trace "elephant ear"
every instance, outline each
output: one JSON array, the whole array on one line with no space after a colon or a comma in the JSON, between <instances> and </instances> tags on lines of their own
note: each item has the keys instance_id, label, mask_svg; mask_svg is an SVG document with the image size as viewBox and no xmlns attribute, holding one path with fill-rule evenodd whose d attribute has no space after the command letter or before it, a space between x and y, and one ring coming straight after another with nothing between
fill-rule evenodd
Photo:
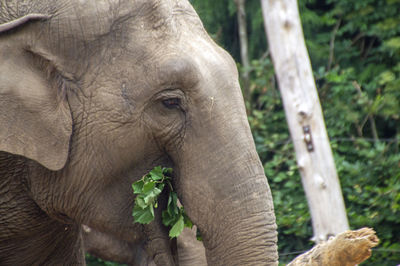
<instances>
[{"instance_id":1,"label":"elephant ear","mask_svg":"<svg viewBox=\"0 0 400 266\"><path fill-rule=\"evenodd\" d=\"M31 28L26 26L33 20L48 18L34 13L4 24L0 24L0 151L23 156L36 161L47 168L56 171L64 167L68 158L70 137L72 133L72 119L70 109L66 97L62 95L65 85L62 78L58 73L51 61L30 50L25 40L33 40L32 35L27 36Z\"/></svg>"}]
</instances>

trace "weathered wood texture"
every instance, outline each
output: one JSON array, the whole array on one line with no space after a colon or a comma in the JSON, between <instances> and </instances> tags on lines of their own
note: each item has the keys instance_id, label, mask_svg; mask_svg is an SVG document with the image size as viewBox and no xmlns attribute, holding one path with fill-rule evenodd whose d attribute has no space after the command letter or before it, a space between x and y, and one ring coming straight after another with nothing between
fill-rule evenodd
<instances>
[{"instance_id":1,"label":"weathered wood texture","mask_svg":"<svg viewBox=\"0 0 400 266\"><path fill-rule=\"evenodd\" d=\"M318 243L326 240L330 237L349 229L342 195L328 138L313 76L310 62L304 39L296 0L262 0L263 13L269 46L278 80L288 124L296 153L297 161L311 214L314 233L314 241Z\"/></svg>"},{"instance_id":2,"label":"weathered wood texture","mask_svg":"<svg viewBox=\"0 0 400 266\"><path fill-rule=\"evenodd\" d=\"M375 234L375 230L368 228L363 228L356 231L347 231L342 233L326 242L319 244L309 251L299 256L286 266L316 266L320 265L341 266L354 266L368 259L371 255L371 248L376 246L378 244L379 240Z\"/></svg>"}]
</instances>

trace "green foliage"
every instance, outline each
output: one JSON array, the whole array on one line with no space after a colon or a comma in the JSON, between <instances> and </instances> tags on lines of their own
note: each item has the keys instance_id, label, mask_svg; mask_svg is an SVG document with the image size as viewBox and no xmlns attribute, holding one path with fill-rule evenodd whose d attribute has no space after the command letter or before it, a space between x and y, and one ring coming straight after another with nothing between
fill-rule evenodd
<instances>
[{"instance_id":1,"label":"green foliage","mask_svg":"<svg viewBox=\"0 0 400 266\"><path fill-rule=\"evenodd\" d=\"M239 58L240 54L239 40L236 33L237 26L236 19L236 8L233 0L229 0L190 0L191 3L201 18L204 26L213 39L220 44L223 48L227 49L229 47L236 57Z\"/></svg>"},{"instance_id":2,"label":"green foliage","mask_svg":"<svg viewBox=\"0 0 400 266\"><path fill-rule=\"evenodd\" d=\"M192 228L193 224L189 218L185 213L183 207L178 208L177 201L177 195L175 192L171 191L169 195L168 203L167 206L167 210L163 211L162 215L163 223L164 225L172 227L168 235L172 238L179 236L181 232L182 232L184 227L187 227Z\"/></svg>"},{"instance_id":3,"label":"green foliage","mask_svg":"<svg viewBox=\"0 0 400 266\"><path fill-rule=\"evenodd\" d=\"M273 66L269 57L259 60L252 61L253 73L252 83L253 91L253 95L251 105L251 112L248 117L257 149L272 191L278 228L278 239L280 258L280 262L289 262L294 256L286 256L283 254L306 250L312 248L312 243L308 239L312 237L312 232L310 216L304 192L297 169L296 160L293 145L290 138L279 91L275 84Z\"/></svg>"},{"instance_id":4,"label":"green foliage","mask_svg":"<svg viewBox=\"0 0 400 266\"><path fill-rule=\"evenodd\" d=\"M165 226L170 227L169 235L171 238L178 237L181 233L185 226L191 228L193 225L191 221L184 211L183 207L178 207L178 199L177 194L173 190L170 176L172 173L172 168L163 168L158 166L153 169L141 179L132 184L133 193L136 195L134 208L132 213L135 223L148 224L154 220L155 216L154 209L158 208L158 197L163 192L164 188L168 188L169 196L166 210L162 210L162 221ZM121 264L102 260L92 256L90 254L86 254L86 264L92 266L124 266Z\"/></svg>"},{"instance_id":5,"label":"green foliage","mask_svg":"<svg viewBox=\"0 0 400 266\"><path fill-rule=\"evenodd\" d=\"M204 26L208 32L219 45L228 50L238 63L240 60L240 41L238 35L238 27L235 1L231 0L189 0L201 18ZM263 55L267 47L262 15L259 1L246 1L247 27L249 42L249 53L252 58L257 58Z\"/></svg>"},{"instance_id":6,"label":"green foliage","mask_svg":"<svg viewBox=\"0 0 400 266\"><path fill-rule=\"evenodd\" d=\"M167 209L162 211L162 220L164 225L171 227L168 235L172 238L179 236L183 230L185 226L191 228L193 224L185 213L183 207L179 207L177 202L178 198L176 192L173 191L170 176L172 172L172 168L163 168L159 166L152 170L140 180L137 181L132 184L133 193L137 195L135 199L135 203L132 215L134 218L135 223L148 224L155 219L154 209L158 207L158 197L166 186L167 185L169 189L169 196L167 205Z\"/></svg>"}]
</instances>

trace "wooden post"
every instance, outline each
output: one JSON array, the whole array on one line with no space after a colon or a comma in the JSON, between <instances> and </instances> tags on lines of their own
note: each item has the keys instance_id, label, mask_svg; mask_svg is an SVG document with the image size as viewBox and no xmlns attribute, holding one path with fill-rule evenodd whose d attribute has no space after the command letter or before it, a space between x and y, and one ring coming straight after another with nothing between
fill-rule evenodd
<instances>
[{"instance_id":1,"label":"wooden post","mask_svg":"<svg viewBox=\"0 0 400 266\"><path fill-rule=\"evenodd\" d=\"M294 145L299 169L311 214L314 234L313 240L318 243L326 240L331 236L341 233L349 228L341 190L324 122L321 108L304 39L296 0L261 0L267 37L282 97L287 120Z\"/></svg>"}]
</instances>

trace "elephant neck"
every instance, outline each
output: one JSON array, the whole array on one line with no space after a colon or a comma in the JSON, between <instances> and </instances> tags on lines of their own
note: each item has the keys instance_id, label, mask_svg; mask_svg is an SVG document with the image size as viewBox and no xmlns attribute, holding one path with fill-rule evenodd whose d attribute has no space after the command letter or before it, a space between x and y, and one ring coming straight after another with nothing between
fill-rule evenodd
<instances>
[{"instance_id":1,"label":"elephant neck","mask_svg":"<svg viewBox=\"0 0 400 266\"><path fill-rule=\"evenodd\" d=\"M42 210L38 206L30 196L27 187L28 177L29 173L26 159L3 152L0 152L0 265L75 265L84 264L84 257L81 247L80 226L72 224L64 224L51 218Z\"/></svg>"}]
</instances>

